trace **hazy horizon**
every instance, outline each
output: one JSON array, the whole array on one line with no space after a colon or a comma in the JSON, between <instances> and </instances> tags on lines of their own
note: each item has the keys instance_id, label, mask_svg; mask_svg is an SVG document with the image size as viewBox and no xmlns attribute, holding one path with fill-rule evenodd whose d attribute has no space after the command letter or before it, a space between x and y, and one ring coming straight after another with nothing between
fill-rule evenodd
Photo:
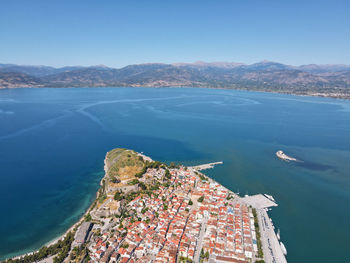
<instances>
[{"instance_id":1,"label":"hazy horizon","mask_svg":"<svg viewBox=\"0 0 350 263\"><path fill-rule=\"evenodd\" d=\"M322 66L350 66L350 63L347 64L343 63L327 63L321 64L311 63L294 65L285 63L279 61L265 60L258 61L251 63L247 63L236 61L207 61L197 60L199 61L185 62L181 61L168 63L164 62L153 62L135 63L127 64L115 67L115 66L108 65L101 63L92 64L88 65L83 65L77 64L57 66L46 64L20 64L8 62L4 62L0 61L0 65L13 65L20 66L48 67L58 68L67 67L103 67L119 69L128 66L132 65L155 64L173 65L188 64L213 64L220 63L250 65L261 63L277 63L293 67L297 67L313 65Z\"/></svg>"},{"instance_id":2,"label":"hazy horizon","mask_svg":"<svg viewBox=\"0 0 350 263\"><path fill-rule=\"evenodd\" d=\"M17 0L13 1L3 0L1 8L0 26L2 40L0 44L0 62L27 65L45 65L59 67L70 65L88 66L102 64L116 68L120 68L127 65L154 62L170 64L180 62L187 63L200 60L207 61L235 61L250 64L267 59L268 60L290 65L321 64L350 64L350 18L348 14L350 2L342 0L302 1L220 1L219 3L210 1L177 1L176 3L160 1L97 2L93 1L29 1Z\"/></svg>"}]
</instances>

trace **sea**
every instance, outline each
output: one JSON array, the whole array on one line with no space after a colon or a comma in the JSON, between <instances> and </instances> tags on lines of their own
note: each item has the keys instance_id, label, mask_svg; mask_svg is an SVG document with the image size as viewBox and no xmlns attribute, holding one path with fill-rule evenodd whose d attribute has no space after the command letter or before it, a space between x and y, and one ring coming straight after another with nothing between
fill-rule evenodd
<instances>
[{"instance_id":1,"label":"sea","mask_svg":"<svg viewBox=\"0 0 350 263\"><path fill-rule=\"evenodd\" d=\"M0 94L0 260L37 249L62 234L79 219L94 200L103 173L103 161L107 151L117 147L130 148L164 162L173 162L189 165L220 161L224 163L204 172L223 185L242 196L263 193L272 195L279 205L268 211L276 230L280 229L281 239L288 251L287 262L341 262L349 258L350 214L350 101L338 99L216 89L188 88L88 88L45 88L1 89ZM278 149L303 162L287 162L278 159L275 154Z\"/></svg>"}]
</instances>

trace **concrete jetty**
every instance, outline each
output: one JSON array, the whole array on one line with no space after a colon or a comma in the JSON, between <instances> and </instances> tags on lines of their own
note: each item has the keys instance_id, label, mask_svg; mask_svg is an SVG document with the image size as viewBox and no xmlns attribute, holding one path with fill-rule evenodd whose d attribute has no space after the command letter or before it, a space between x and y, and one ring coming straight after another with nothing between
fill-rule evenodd
<instances>
[{"instance_id":1,"label":"concrete jetty","mask_svg":"<svg viewBox=\"0 0 350 263\"><path fill-rule=\"evenodd\" d=\"M276 202L272 201L274 200L273 198L269 198L264 195L260 194L256 194L258 195L248 196L247 196L240 198L243 202L257 209L270 208L268 207L278 206Z\"/></svg>"},{"instance_id":2,"label":"concrete jetty","mask_svg":"<svg viewBox=\"0 0 350 263\"><path fill-rule=\"evenodd\" d=\"M191 168L198 171L208 169L214 168L214 166L219 164L223 164L223 162L221 161L217 162L216 162L204 164L190 167Z\"/></svg>"}]
</instances>

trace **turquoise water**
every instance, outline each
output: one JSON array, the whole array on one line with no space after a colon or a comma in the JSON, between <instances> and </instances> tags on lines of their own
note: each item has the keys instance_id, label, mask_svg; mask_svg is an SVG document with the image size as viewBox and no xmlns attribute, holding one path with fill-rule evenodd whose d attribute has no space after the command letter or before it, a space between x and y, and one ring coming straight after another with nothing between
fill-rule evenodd
<instances>
[{"instance_id":1,"label":"turquoise water","mask_svg":"<svg viewBox=\"0 0 350 263\"><path fill-rule=\"evenodd\" d=\"M103 175L103 161L106 151L116 147L123 147L135 149L161 161L173 161L191 164L213 161L225 161L222 165L206 172L227 187L242 194L266 193L274 196L279 205L269 212L277 228L281 229L281 238L288 249L288 262L335 262L347 258L347 243L350 232L349 220L350 216L350 102L341 100L262 93L222 90L178 88L74 88L70 89L26 89L0 90L0 203L2 210L0 221L0 259L36 249L65 231L82 215L94 198L99 182ZM278 160L274 154L280 148L288 154L304 161L304 163L289 163Z\"/></svg>"}]
</instances>

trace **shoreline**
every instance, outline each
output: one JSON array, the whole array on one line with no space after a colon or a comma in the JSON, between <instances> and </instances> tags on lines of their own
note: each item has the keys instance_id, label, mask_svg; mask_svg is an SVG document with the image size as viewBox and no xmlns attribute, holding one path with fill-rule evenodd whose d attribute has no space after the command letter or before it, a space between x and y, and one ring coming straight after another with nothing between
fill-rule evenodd
<instances>
[{"instance_id":1,"label":"shoreline","mask_svg":"<svg viewBox=\"0 0 350 263\"><path fill-rule=\"evenodd\" d=\"M62 234L55 238L47 242L41 246L37 249L30 252L29 252L15 256L6 258L0 261L0 262L4 262L10 259L19 259L28 255L31 255L38 252L42 247L47 246L47 247L53 245L64 238L65 236L77 226L81 223L83 222L84 218L91 210L94 204L98 197L99 191L103 184L103 181L107 175L107 156L109 152L110 151L108 151L105 156L104 161L104 175L101 179L99 184L100 186L97 191L95 195L95 198L90 205L83 215L81 216L77 222L76 222L70 227ZM149 157L144 155L145 154L138 153L140 156L150 158L148 159L153 160ZM218 182L204 174L209 180L212 180L219 184ZM236 195L238 195L237 194L230 190L225 187L227 190ZM214 164L214 165L219 164L219 162ZM202 169L205 170L207 169Z\"/></svg>"},{"instance_id":2,"label":"shoreline","mask_svg":"<svg viewBox=\"0 0 350 263\"><path fill-rule=\"evenodd\" d=\"M24 86L20 87L0 87L0 90L23 89L38 89L42 88L53 89L58 89L81 88L195 88L219 90L223 90L244 91L249 92L268 93L275 94L290 95L303 97L320 98L325 98L341 100L348 101L350 100L350 94L324 93L313 92L307 93L295 93L287 91L285 92L273 91L261 90L232 88L228 87L217 87L217 88L206 86L201 87L195 86L90 86L68 86L56 87L44 86L46 87L40 86Z\"/></svg>"},{"instance_id":3,"label":"shoreline","mask_svg":"<svg viewBox=\"0 0 350 263\"><path fill-rule=\"evenodd\" d=\"M35 253L39 252L40 249L45 246L48 247L55 244L60 240L64 239L67 234L84 221L85 216L90 212L96 200L97 200L100 187L99 187L95 195L94 199L82 216L80 217L78 221L68 228L64 233L40 246L40 248L23 254L11 257L6 258L0 261L0 262L4 262L10 259L19 259L28 255L31 255ZM104 175L100 181L100 186L102 186L102 182L105 178L107 174L107 169L106 171L107 166L106 162L108 151L105 156L104 163ZM52 256L56 256L54 255L49 255Z\"/></svg>"},{"instance_id":4,"label":"shoreline","mask_svg":"<svg viewBox=\"0 0 350 263\"><path fill-rule=\"evenodd\" d=\"M11 259L21 259L21 258L38 252L42 247L47 246L47 247L53 245L64 238L71 231L78 227L84 220L85 216L94 210L97 200L100 194L100 190L106 177L108 176L108 170L107 157L109 152L107 152L104 159L104 175L100 181L100 186L97 191L94 201L90 205L89 207L76 223L71 226L61 235L57 237L43 245L38 249L24 254L4 259L4 262ZM193 171L197 172L207 178L209 182L218 184L226 190L230 194L235 198L237 198L245 203L249 204L250 202L244 201L244 197L239 196L239 193L236 193L221 184L214 179L207 175L202 172L202 170L206 170L212 168L216 165L223 164L223 162L219 162L209 163L193 166L186 166L182 165L180 166L188 168ZM280 262L286 262L285 258L283 254L280 250L281 248L277 241L278 247L275 243L273 250L277 252L277 258L279 258L283 261ZM274 228L273 226L269 233L269 238L273 238L273 241L277 240L276 233L274 232ZM259 217L262 217L262 210L264 210L265 212L264 216L269 220L271 220L265 210L258 207L256 207L259 213ZM40 261L45 260L56 256L56 254L46 257ZM138 154L143 157L146 157L152 160L151 158L139 153ZM263 244L263 248L267 253L266 249L268 249ZM263 226L261 218L259 223ZM272 258L276 258L275 257L272 252ZM266 252L266 257L270 257L267 254ZM275 206L278 204L274 202ZM254 205L250 204L254 207Z\"/></svg>"}]
</instances>

